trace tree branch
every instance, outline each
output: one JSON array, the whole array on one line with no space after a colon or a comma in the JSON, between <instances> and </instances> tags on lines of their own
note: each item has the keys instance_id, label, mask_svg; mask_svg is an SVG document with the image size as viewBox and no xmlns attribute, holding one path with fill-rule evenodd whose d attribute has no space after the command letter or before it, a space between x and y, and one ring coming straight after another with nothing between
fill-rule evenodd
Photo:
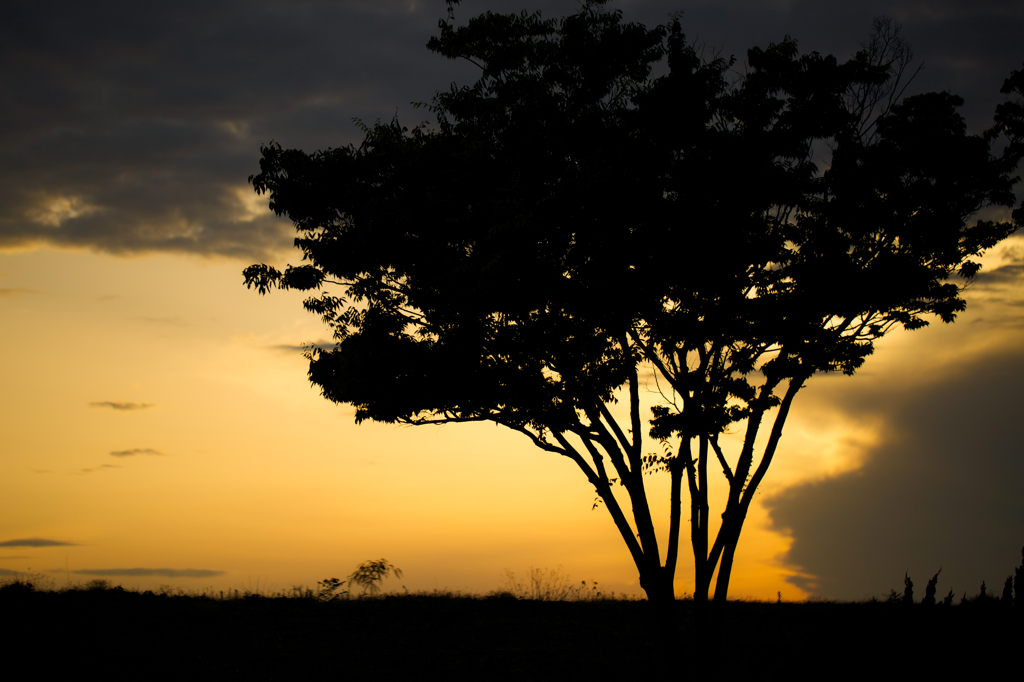
<instances>
[{"instance_id":1,"label":"tree branch","mask_svg":"<svg viewBox=\"0 0 1024 682\"><path fill-rule=\"evenodd\" d=\"M724 475L731 484L734 479L733 473L727 462L723 452L718 443L718 437L717 434L710 437L709 441L718 458L723 470Z\"/></svg>"},{"instance_id":2,"label":"tree branch","mask_svg":"<svg viewBox=\"0 0 1024 682\"><path fill-rule=\"evenodd\" d=\"M784 396L773 424L772 430L761 461L743 494L742 503L744 512L751 502L753 495L768 469L775 453L793 400L798 391L802 388L808 376L804 375L792 378Z\"/></svg>"},{"instance_id":3,"label":"tree branch","mask_svg":"<svg viewBox=\"0 0 1024 682\"><path fill-rule=\"evenodd\" d=\"M589 481L594 485L598 494L604 501L622 538L625 542L638 569L646 564L646 558L643 550L632 528L625 517L606 479L602 480L565 438L561 433L553 432L553 435L560 444L568 457L574 461L587 476Z\"/></svg>"}]
</instances>

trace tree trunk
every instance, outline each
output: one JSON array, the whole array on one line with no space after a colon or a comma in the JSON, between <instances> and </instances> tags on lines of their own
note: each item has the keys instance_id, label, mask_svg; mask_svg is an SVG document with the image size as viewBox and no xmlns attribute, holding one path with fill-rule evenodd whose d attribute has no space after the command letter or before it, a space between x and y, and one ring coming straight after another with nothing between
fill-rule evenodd
<instances>
[{"instance_id":1,"label":"tree trunk","mask_svg":"<svg viewBox=\"0 0 1024 682\"><path fill-rule=\"evenodd\" d=\"M657 644L650 660L653 665L654 679L675 676L678 664L678 652L682 643L678 605L675 600L673 585L673 574L663 567L654 575L641 576L641 584L644 588L648 598L649 618L642 626L648 628L648 636L651 642Z\"/></svg>"},{"instance_id":2,"label":"tree trunk","mask_svg":"<svg viewBox=\"0 0 1024 682\"><path fill-rule=\"evenodd\" d=\"M730 580L736 546L738 543L731 538L725 544L723 550L717 579L714 599L715 603L725 603L727 600L728 587Z\"/></svg>"},{"instance_id":3,"label":"tree trunk","mask_svg":"<svg viewBox=\"0 0 1024 682\"><path fill-rule=\"evenodd\" d=\"M714 599L715 603L726 603L728 590L736 550L746 516L747 508L741 503L727 515L725 522L730 525L722 530L725 534L720 565L717 579Z\"/></svg>"},{"instance_id":4,"label":"tree trunk","mask_svg":"<svg viewBox=\"0 0 1024 682\"><path fill-rule=\"evenodd\" d=\"M670 603L675 601L674 585L673 583L674 575L660 566L657 571L646 571L641 573L640 580L641 586L644 590L650 603Z\"/></svg>"}]
</instances>

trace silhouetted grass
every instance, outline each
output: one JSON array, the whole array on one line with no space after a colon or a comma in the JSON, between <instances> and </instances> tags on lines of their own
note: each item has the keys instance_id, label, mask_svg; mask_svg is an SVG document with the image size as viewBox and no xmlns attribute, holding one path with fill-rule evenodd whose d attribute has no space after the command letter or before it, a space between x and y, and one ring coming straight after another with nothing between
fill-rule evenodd
<instances>
[{"instance_id":1,"label":"silhouetted grass","mask_svg":"<svg viewBox=\"0 0 1024 682\"><path fill-rule=\"evenodd\" d=\"M107 679L166 679L173 678L279 680L372 675L380 679L421 679L433 673L448 679L597 679L672 671L714 671L716 679L792 679L827 677L834 672L893 670L948 672L953 652L990 651L1012 647L1022 632L1019 610L1000 599L978 595L957 605L907 608L903 598L855 603L734 601L716 609L710 633L697 630L692 601L682 600L672 605L673 627L660 630L652 605L644 601L593 597L593 591L576 601L519 598L506 589L483 596L447 592L387 594L372 598L324 597L322 590L299 588L263 594L251 590L187 593L179 590L131 591L100 580L69 588L40 590L29 580L12 580L0 587L0 618L18 627L3 643L21 659L45 662L48 674L102 671ZM901 651L915 651L913 656L888 657Z\"/></svg>"}]
</instances>

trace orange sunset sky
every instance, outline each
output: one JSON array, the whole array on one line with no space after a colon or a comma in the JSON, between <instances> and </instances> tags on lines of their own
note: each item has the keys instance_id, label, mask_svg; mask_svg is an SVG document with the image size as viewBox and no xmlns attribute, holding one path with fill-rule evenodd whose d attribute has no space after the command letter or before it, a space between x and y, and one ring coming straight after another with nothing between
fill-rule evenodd
<instances>
[{"instance_id":1,"label":"orange sunset sky","mask_svg":"<svg viewBox=\"0 0 1024 682\"><path fill-rule=\"evenodd\" d=\"M242 286L241 269L252 262L295 263L290 224L273 217L245 180L258 169L259 145L272 140L309 150L358 141L351 117L420 119L409 104L474 73L423 48L445 10L444 2L312 3L300 6L270 3L253 10L235 3L115 11L100 3L49 24L26 3L0 16L9 65L0 80L12 103L0 148L0 420L0 578L38 572L59 586L101 578L132 588L283 590L349 574L360 561L384 557L405 571L384 589L488 591L501 587L507 571L560 567L569 580L596 581L603 590L640 596L635 568L604 507L592 510L595 493L572 462L534 448L525 438L492 425L398 426L353 422L353 410L327 402L308 382L300 345L329 338L318 318L302 310L300 291L260 296ZM796 400L780 449L741 539L730 597L863 599L900 586L905 571L922 583L941 567L940 591L976 592L981 581L1001 585L1024 545L1024 433L1019 386L1024 378L1024 237L1014 236L990 251L958 322L885 337L857 376L816 376ZM849 56L883 10L897 17L926 67L917 90L950 89L967 99L963 112L974 133L988 125L1002 79L1021 65L1024 12L936 2L927 13L919 3L697 3L685 7L684 30L733 53L792 33L803 48ZM455 14L460 21L483 10L542 9L551 16L575 11L575 3L466 2ZM661 23L676 6L653 1L619 3L627 20ZM678 595L692 591L692 558L683 544L676 585ZM668 482L654 476L651 497L667 504ZM942 48L957 25L964 35L954 50Z\"/></svg>"}]
</instances>

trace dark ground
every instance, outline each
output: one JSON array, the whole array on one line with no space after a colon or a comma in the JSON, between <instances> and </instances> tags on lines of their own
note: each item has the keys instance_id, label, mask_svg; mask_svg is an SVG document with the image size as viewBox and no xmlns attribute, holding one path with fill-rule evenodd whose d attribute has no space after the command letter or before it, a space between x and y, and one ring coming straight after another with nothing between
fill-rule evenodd
<instances>
[{"instance_id":1,"label":"dark ground","mask_svg":"<svg viewBox=\"0 0 1024 682\"><path fill-rule=\"evenodd\" d=\"M1010 663L1008 679L1019 679L1024 610L993 601L928 607L879 602L857 604L732 602L716 612L714 626L702 636L695 626L692 602L674 603L675 629L657 627L658 613L647 601L546 602L496 598L413 595L322 602L309 598L254 596L222 600L199 596L161 595L111 589L38 591L8 586L0 589L0 622L7 634L0 638L0 655L9 673L27 664L35 677L43 673L46 679L88 679L97 672L105 679L210 679L214 680L399 679L549 680L556 679L829 679L914 677L948 678L956 671L980 673Z\"/></svg>"}]
</instances>

